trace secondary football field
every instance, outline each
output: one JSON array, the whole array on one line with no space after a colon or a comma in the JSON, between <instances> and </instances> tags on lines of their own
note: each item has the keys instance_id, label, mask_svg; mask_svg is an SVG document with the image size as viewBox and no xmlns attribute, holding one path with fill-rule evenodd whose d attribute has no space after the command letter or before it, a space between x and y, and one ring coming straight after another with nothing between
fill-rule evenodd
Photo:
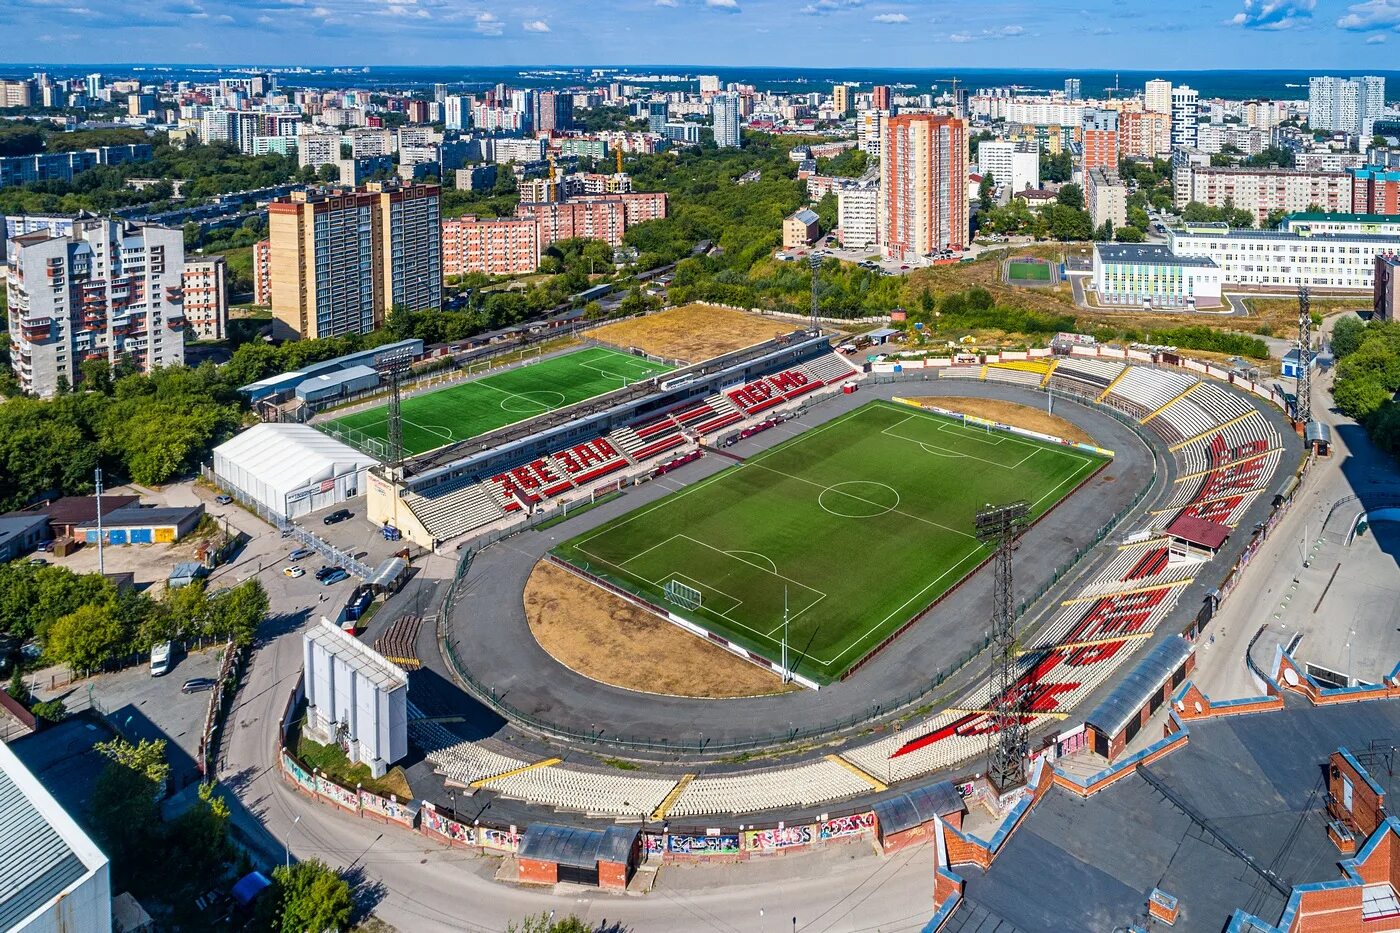
<instances>
[{"instance_id":1,"label":"secondary football field","mask_svg":"<svg viewBox=\"0 0 1400 933\"><path fill-rule=\"evenodd\" d=\"M773 661L780 660L786 606L789 658L792 669L821 683L831 682L975 568L989 551L972 534L974 514L987 504L1027 499L1035 519L1068 495L1106 460L1090 452L992 431L894 403L878 401L866 405L698 483L559 545L556 555L611 580Z\"/></svg>"},{"instance_id":2,"label":"secondary football field","mask_svg":"<svg viewBox=\"0 0 1400 933\"><path fill-rule=\"evenodd\" d=\"M409 456L419 454L609 392L670 370L669 366L605 348L595 347L550 358L440 390L402 400L404 450ZM323 430L382 457L387 436L387 406L380 406L315 425Z\"/></svg>"}]
</instances>

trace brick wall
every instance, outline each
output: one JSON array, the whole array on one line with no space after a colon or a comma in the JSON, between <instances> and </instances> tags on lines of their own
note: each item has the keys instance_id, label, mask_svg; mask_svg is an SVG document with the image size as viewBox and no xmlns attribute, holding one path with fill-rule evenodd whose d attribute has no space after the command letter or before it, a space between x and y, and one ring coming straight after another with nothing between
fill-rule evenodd
<instances>
[{"instance_id":1,"label":"brick wall","mask_svg":"<svg viewBox=\"0 0 1400 933\"><path fill-rule=\"evenodd\" d=\"M519 858L518 862L519 868L519 881L525 883L554 885L558 880L557 866L555 863L524 858Z\"/></svg>"}]
</instances>

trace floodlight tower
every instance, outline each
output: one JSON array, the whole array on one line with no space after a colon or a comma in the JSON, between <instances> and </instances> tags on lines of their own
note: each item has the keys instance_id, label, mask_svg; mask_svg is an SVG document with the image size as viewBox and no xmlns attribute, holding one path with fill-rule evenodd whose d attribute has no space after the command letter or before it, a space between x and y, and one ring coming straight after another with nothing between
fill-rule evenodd
<instances>
[{"instance_id":1,"label":"floodlight tower","mask_svg":"<svg viewBox=\"0 0 1400 933\"><path fill-rule=\"evenodd\" d=\"M387 381L389 390L388 409L388 456L387 465L394 469L400 468L404 458L401 407L401 392L402 382L408 373L412 359L412 354L405 350L397 350L375 358L374 365L383 380Z\"/></svg>"},{"instance_id":2,"label":"floodlight tower","mask_svg":"<svg viewBox=\"0 0 1400 933\"><path fill-rule=\"evenodd\" d=\"M1300 286L1298 290L1299 313L1298 324L1298 340L1299 366L1296 389L1295 414L1301 428L1305 430L1307 425L1311 420L1311 385L1310 372L1311 350L1311 319L1309 293L1306 286Z\"/></svg>"},{"instance_id":3,"label":"floodlight tower","mask_svg":"<svg viewBox=\"0 0 1400 933\"><path fill-rule=\"evenodd\" d=\"M811 327L814 334L820 332L819 317L819 272L822 262L822 258L814 252L808 256L811 273Z\"/></svg>"},{"instance_id":4,"label":"floodlight tower","mask_svg":"<svg viewBox=\"0 0 1400 933\"><path fill-rule=\"evenodd\" d=\"M1007 504L986 507L975 516L975 533L979 540L995 547L991 627L992 658L989 677L990 699L989 708L994 727L989 737L987 777L997 790L1003 793L1025 783L1023 763L1028 749L1028 731L1023 721L1024 700L1017 688L1018 666L1014 629L1012 555L1015 539L1024 528L1030 507L1025 500Z\"/></svg>"}]
</instances>

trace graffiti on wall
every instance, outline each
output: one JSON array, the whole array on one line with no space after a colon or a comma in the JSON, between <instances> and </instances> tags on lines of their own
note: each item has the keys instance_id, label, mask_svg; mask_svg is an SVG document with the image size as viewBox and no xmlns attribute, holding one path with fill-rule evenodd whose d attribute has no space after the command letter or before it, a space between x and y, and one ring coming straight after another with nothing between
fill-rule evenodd
<instances>
[{"instance_id":1,"label":"graffiti on wall","mask_svg":"<svg viewBox=\"0 0 1400 933\"><path fill-rule=\"evenodd\" d=\"M662 855L666 850L665 836L660 834L653 834L649 833L643 835L643 850L646 855Z\"/></svg>"},{"instance_id":2,"label":"graffiti on wall","mask_svg":"<svg viewBox=\"0 0 1400 933\"><path fill-rule=\"evenodd\" d=\"M486 828L480 828L479 844L483 847L508 852L514 852L519 850L520 835L509 831Z\"/></svg>"},{"instance_id":3,"label":"graffiti on wall","mask_svg":"<svg viewBox=\"0 0 1400 933\"><path fill-rule=\"evenodd\" d=\"M316 782L312 775L306 771L284 750L282 756L283 769L304 789L312 793L316 792Z\"/></svg>"},{"instance_id":4,"label":"graffiti on wall","mask_svg":"<svg viewBox=\"0 0 1400 933\"><path fill-rule=\"evenodd\" d=\"M873 812L868 811L834 819L819 824L818 834L821 839L828 839L839 838L854 835L875 828L875 817Z\"/></svg>"},{"instance_id":5,"label":"graffiti on wall","mask_svg":"<svg viewBox=\"0 0 1400 933\"><path fill-rule=\"evenodd\" d=\"M336 803L345 808L358 811L359 807L359 795L357 791L345 788L326 778L318 776L315 779L317 793L329 800Z\"/></svg>"},{"instance_id":6,"label":"graffiti on wall","mask_svg":"<svg viewBox=\"0 0 1400 933\"><path fill-rule=\"evenodd\" d=\"M744 832L744 849L752 851L774 851L811 844L814 838L814 827L809 825L787 827Z\"/></svg>"},{"instance_id":7,"label":"graffiti on wall","mask_svg":"<svg viewBox=\"0 0 1400 933\"><path fill-rule=\"evenodd\" d=\"M689 835L667 835L667 852L674 854L695 855L739 854L740 850L740 838L736 833L726 835L701 836Z\"/></svg>"},{"instance_id":8,"label":"graffiti on wall","mask_svg":"<svg viewBox=\"0 0 1400 933\"><path fill-rule=\"evenodd\" d=\"M359 796L360 805L365 810L385 818L408 826L412 825L414 817L413 808L399 801L395 798L385 798L361 789Z\"/></svg>"},{"instance_id":9,"label":"graffiti on wall","mask_svg":"<svg viewBox=\"0 0 1400 933\"><path fill-rule=\"evenodd\" d=\"M473 845L477 844L475 833L472 827L450 819L438 812L435 808L425 807L422 814L422 825L431 831L448 839L452 842L465 845Z\"/></svg>"}]
</instances>

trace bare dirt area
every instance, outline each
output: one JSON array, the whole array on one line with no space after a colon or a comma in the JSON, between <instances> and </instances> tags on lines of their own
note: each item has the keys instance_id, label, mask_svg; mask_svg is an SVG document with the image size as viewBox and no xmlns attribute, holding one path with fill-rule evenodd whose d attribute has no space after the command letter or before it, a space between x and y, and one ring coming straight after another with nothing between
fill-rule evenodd
<instances>
[{"instance_id":1,"label":"bare dirt area","mask_svg":"<svg viewBox=\"0 0 1400 933\"><path fill-rule=\"evenodd\" d=\"M762 342L778 335L790 333L799 325L789 321L698 303L683 306L604 326L590 332L587 336L623 348L636 347L656 356L695 363Z\"/></svg>"},{"instance_id":2,"label":"bare dirt area","mask_svg":"<svg viewBox=\"0 0 1400 933\"><path fill-rule=\"evenodd\" d=\"M909 400L923 407L938 407L1061 438L1066 440L1098 446L1097 442L1088 434L1070 422L1040 409L995 399L943 396L910 398Z\"/></svg>"},{"instance_id":3,"label":"bare dirt area","mask_svg":"<svg viewBox=\"0 0 1400 933\"><path fill-rule=\"evenodd\" d=\"M647 612L544 560L531 573L524 592L525 612L532 633L541 647L570 669L604 683L636 691L712 699L774 694L800 689L794 685L783 685L778 677Z\"/></svg>"}]
</instances>

